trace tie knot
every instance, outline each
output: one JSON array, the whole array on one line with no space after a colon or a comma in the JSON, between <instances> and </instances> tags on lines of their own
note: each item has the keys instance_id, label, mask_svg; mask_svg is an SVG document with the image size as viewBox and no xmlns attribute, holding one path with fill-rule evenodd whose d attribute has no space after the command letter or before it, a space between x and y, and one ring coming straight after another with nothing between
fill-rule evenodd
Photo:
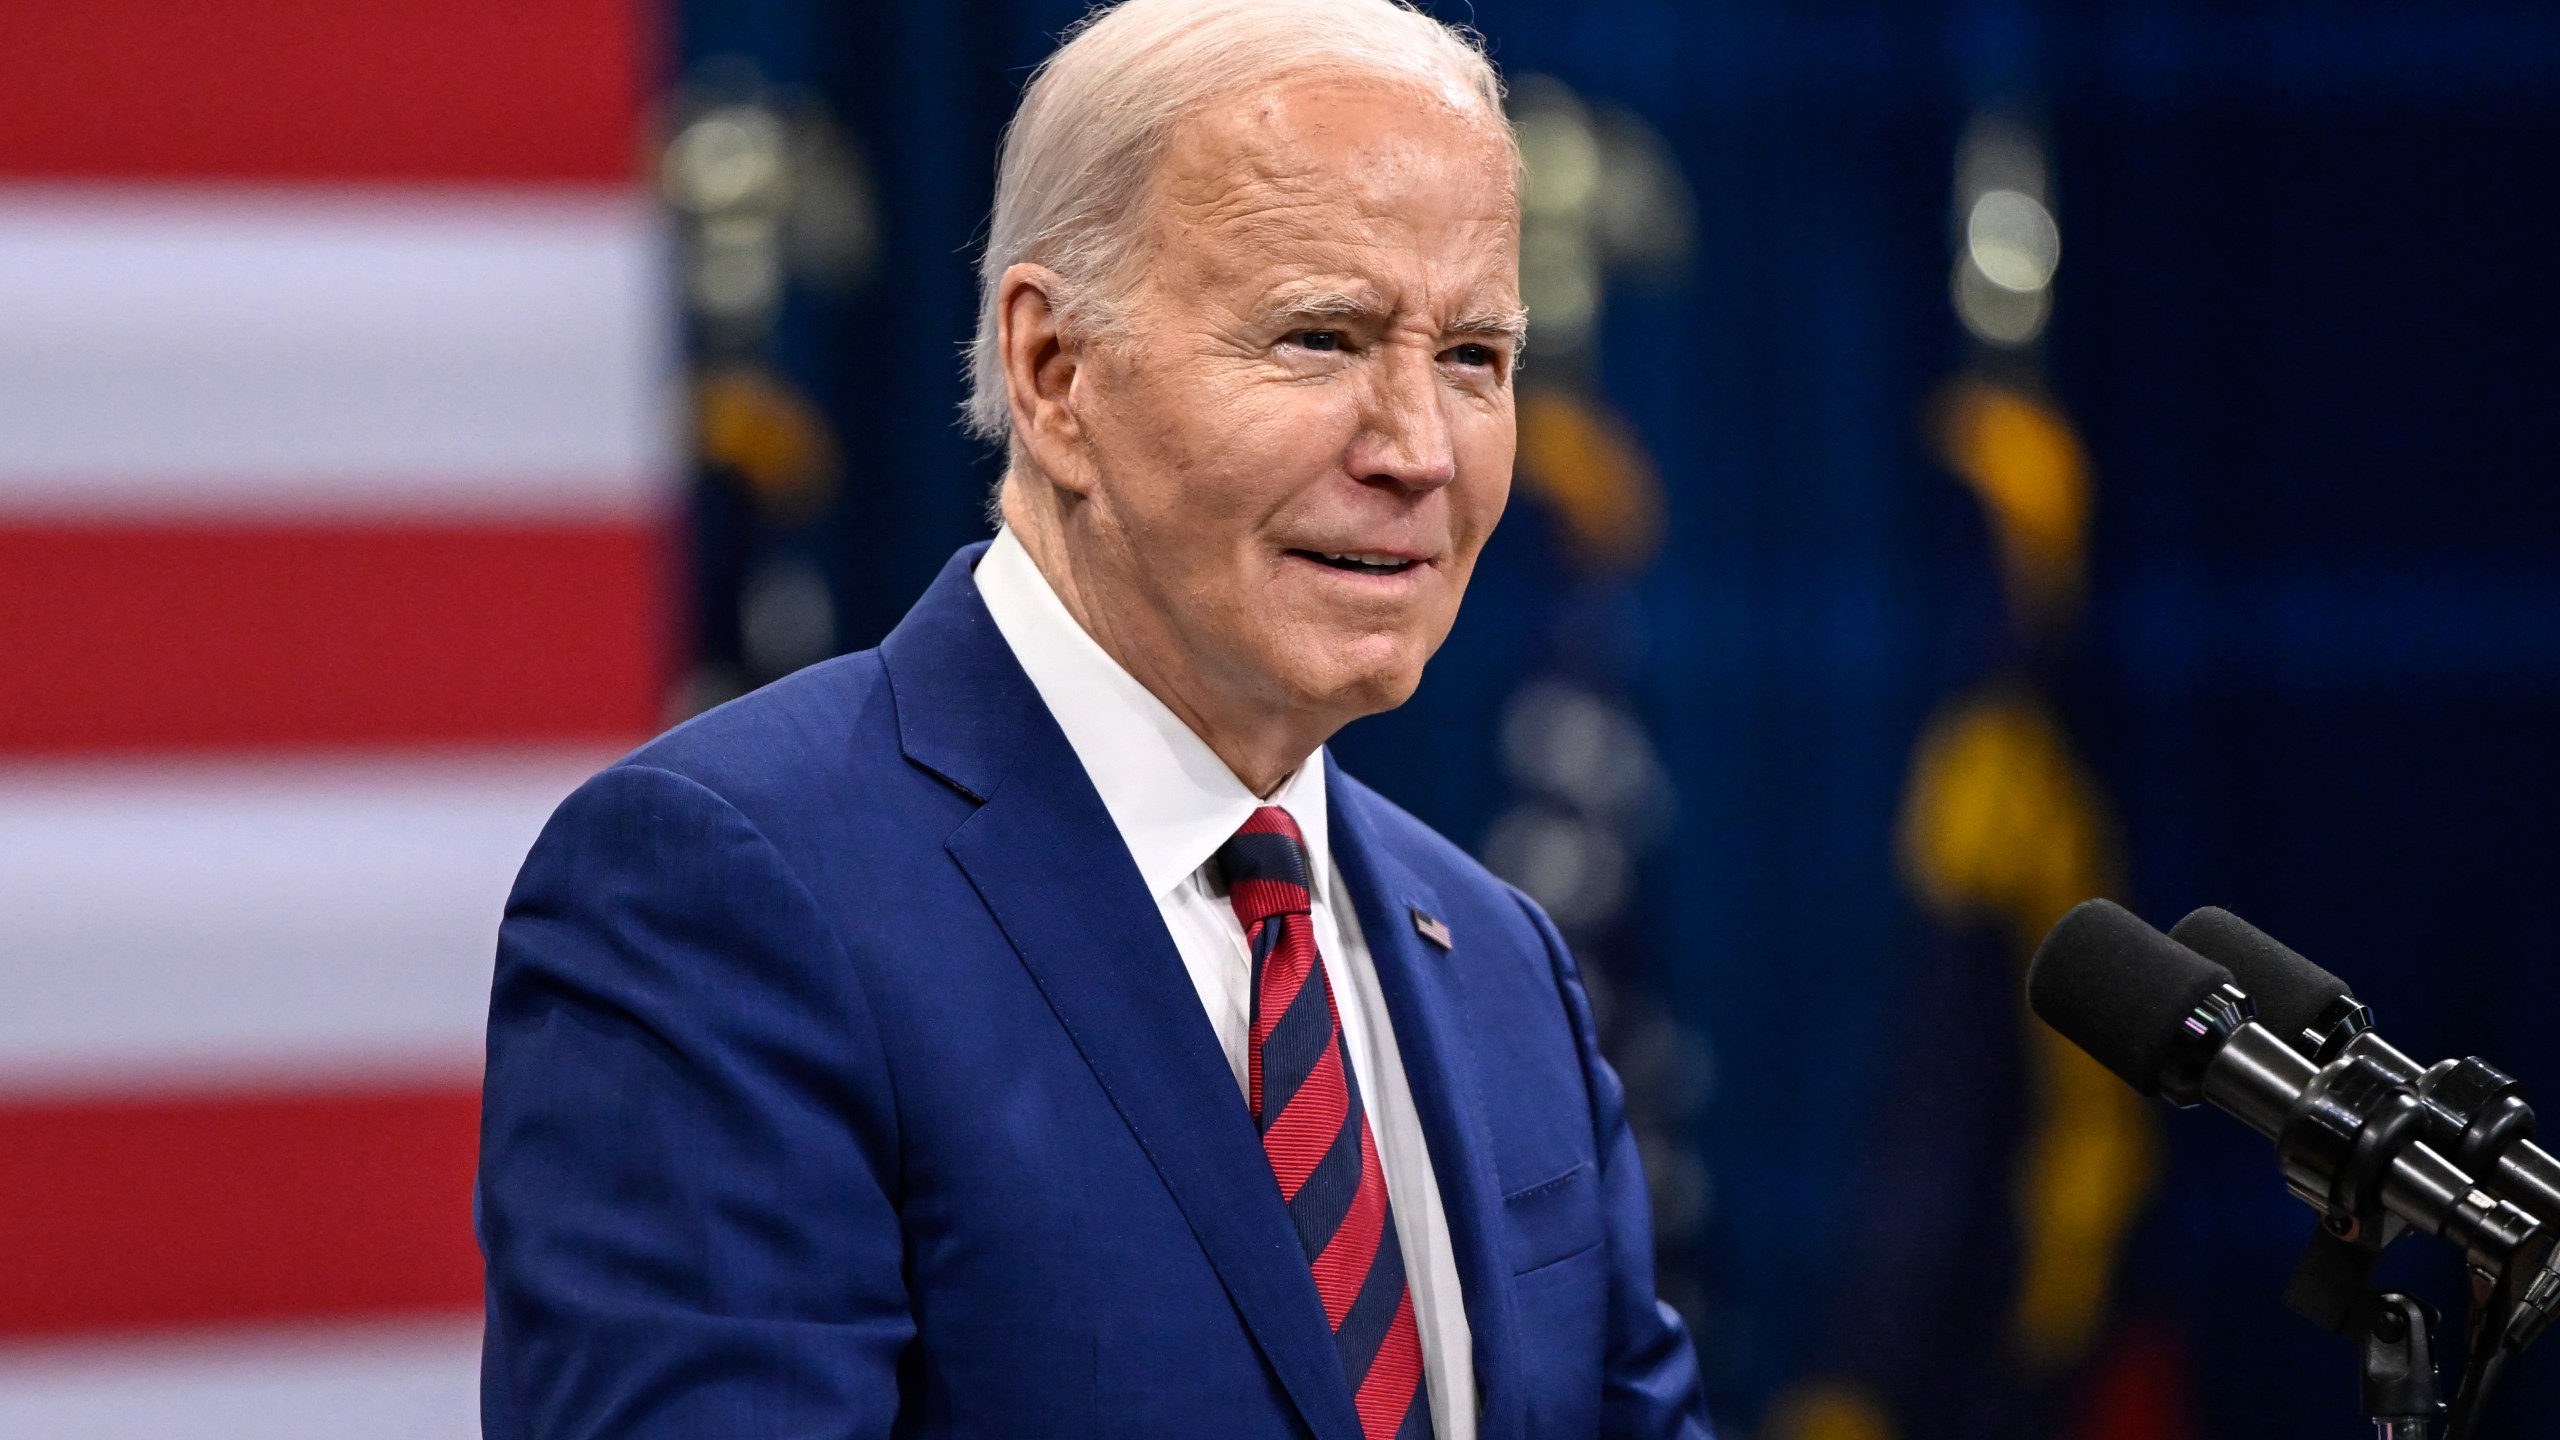
<instances>
[{"instance_id":1,"label":"tie knot","mask_svg":"<svg viewBox=\"0 0 2560 1440\"><path fill-rule=\"evenodd\" d=\"M1215 858L1229 890L1230 903L1247 930L1278 914L1311 912L1309 864L1301 833L1287 811L1275 805L1258 808L1236 835L1221 846Z\"/></svg>"}]
</instances>

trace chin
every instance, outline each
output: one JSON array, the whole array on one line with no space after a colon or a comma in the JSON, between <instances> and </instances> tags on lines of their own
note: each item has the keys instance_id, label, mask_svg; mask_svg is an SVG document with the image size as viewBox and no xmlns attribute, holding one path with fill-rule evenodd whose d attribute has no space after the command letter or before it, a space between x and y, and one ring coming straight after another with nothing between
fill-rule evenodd
<instances>
[{"instance_id":1,"label":"chin","mask_svg":"<svg viewBox=\"0 0 2560 1440\"><path fill-rule=\"evenodd\" d=\"M1376 642L1385 637L1363 636L1295 668L1297 684L1292 687L1315 708L1344 713L1346 719L1391 710L1405 703L1418 687L1429 650L1398 639L1385 647Z\"/></svg>"}]
</instances>

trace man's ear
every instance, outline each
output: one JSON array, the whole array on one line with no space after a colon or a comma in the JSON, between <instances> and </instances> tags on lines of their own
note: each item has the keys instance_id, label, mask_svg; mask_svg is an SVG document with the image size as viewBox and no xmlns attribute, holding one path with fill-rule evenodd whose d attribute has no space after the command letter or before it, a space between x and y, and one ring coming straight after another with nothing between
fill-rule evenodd
<instances>
[{"instance_id":1,"label":"man's ear","mask_svg":"<svg viewBox=\"0 0 2560 1440\"><path fill-rule=\"evenodd\" d=\"M1075 406L1080 397L1077 382L1085 356L1077 340L1060 323L1059 302L1065 293L1065 279L1045 266L1017 262L999 278L996 304L998 349L1005 377L1014 441L1045 476L1061 488L1081 494L1088 490L1090 470L1084 461L1084 428Z\"/></svg>"}]
</instances>

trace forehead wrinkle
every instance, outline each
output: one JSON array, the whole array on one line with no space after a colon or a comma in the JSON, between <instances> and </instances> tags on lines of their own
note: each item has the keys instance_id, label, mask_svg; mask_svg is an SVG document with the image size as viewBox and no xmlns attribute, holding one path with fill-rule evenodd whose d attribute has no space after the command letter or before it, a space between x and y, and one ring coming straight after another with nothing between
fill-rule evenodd
<instances>
[{"instance_id":1,"label":"forehead wrinkle","mask_svg":"<svg viewBox=\"0 0 2560 1440\"><path fill-rule=\"evenodd\" d=\"M1401 167L1383 163L1355 168L1348 174L1320 165L1285 166L1263 163L1268 157L1241 156L1210 184L1199 186L1192 195L1166 194L1170 207L1186 209L1203 223L1233 230L1248 238L1336 242L1354 238L1373 244L1380 230L1410 230L1415 222L1405 176L1426 166ZM1508 232L1517 228L1515 216L1507 203L1496 210L1460 220L1461 225L1488 225Z\"/></svg>"},{"instance_id":2,"label":"forehead wrinkle","mask_svg":"<svg viewBox=\"0 0 2560 1440\"><path fill-rule=\"evenodd\" d=\"M1413 217L1399 210L1351 211L1320 196L1282 198L1237 196L1235 201L1199 216L1203 231L1217 236L1216 243L1205 247L1218 274L1256 269L1289 273L1291 279L1273 282L1315 284L1321 276L1354 279L1367 286L1407 270L1418 240ZM1516 245L1516 228L1506 215L1457 222L1461 230L1493 233L1488 238L1507 256ZM1479 294L1489 287L1509 291L1517 287L1493 276L1474 275L1455 288ZM1373 256L1392 263L1370 263Z\"/></svg>"},{"instance_id":3,"label":"forehead wrinkle","mask_svg":"<svg viewBox=\"0 0 2560 1440\"><path fill-rule=\"evenodd\" d=\"M1169 158L1156 187L1151 225L1160 240L1175 227L1221 236L1219 244L1203 248L1215 257L1246 262L1267 252L1343 241L1345 228L1340 215L1325 213L1333 208L1311 167L1281 167L1257 147L1244 146L1221 157L1215 165L1177 165Z\"/></svg>"},{"instance_id":4,"label":"forehead wrinkle","mask_svg":"<svg viewBox=\"0 0 2560 1440\"><path fill-rule=\"evenodd\" d=\"M1428 318L1443 332L1521 334L1527 317L1507 263L1473 268L1440 282L1400 264L1364 268L1356 251L1377 246L1334 237L1300 255L1263 253L1248 263L1276 273L1248 308L1261 316L1362 317L1382 320Z\"/></svg>"},{"instance_id":5,"label":"forehead wrinkle","mask_svg":"<svg viewBox=\"0 0 2560 1440\"><path fill-rule=\"evenodd\" d=\"M1215 113L1201 116L1182 127L1160 161L1150 197L1164 209L1194 212L1199 219L1212 223L1234 219L1259 210L1317 203L1324 197L1316 166L1307 156L1288 156L1288 136L1265 115L1256 123L1240 123L1240 117Z\"/></svg>"}]
</instances>

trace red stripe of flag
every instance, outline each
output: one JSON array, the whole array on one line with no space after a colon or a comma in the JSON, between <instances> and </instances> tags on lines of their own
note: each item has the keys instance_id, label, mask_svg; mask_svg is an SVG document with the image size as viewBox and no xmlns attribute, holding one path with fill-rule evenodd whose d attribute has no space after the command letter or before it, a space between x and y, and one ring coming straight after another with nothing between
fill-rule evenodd
<instances>
[{"instance_id":1,"label":"red stripe of flag","mask_svg":"<svg viewBox=\"0 0 2560 1440\"><path fill-rule=\"evenodd\" d=\"M475 1088L396 1093L241 1096L14 1103L0 1106L0 1256L7 1257L7 1282L0 1285L0 1335L23 1336L151 1326L466 1310L480 1303L480 1266L469 1224L479 1106Z\"/></svg>"},{"instance_id":2,"label":"red stripe of flag","mask_svg":"<svg viewBox=\"0 0 2560 1440\"><path fill-rule=\"evenodd\" d=\"M26 0L0 5L0 174L55 179L249 179L279 181L624 181L634 175L641 97L651 63L638 0Z\"/></svg>"},{"instance_id":3,"label":"red stripe of flag","mask_svg":"<svg viewBox=\"0 0 2560 1440\"><path fill-rule=\"evenodd\" d=\"M0 524L0 754L144 749L636 740L659 726L670 668L668 600L673 561L664 527L638 522L588 520L550 523L120 525L116 524Z\"/></svg>"}]
</instances>

